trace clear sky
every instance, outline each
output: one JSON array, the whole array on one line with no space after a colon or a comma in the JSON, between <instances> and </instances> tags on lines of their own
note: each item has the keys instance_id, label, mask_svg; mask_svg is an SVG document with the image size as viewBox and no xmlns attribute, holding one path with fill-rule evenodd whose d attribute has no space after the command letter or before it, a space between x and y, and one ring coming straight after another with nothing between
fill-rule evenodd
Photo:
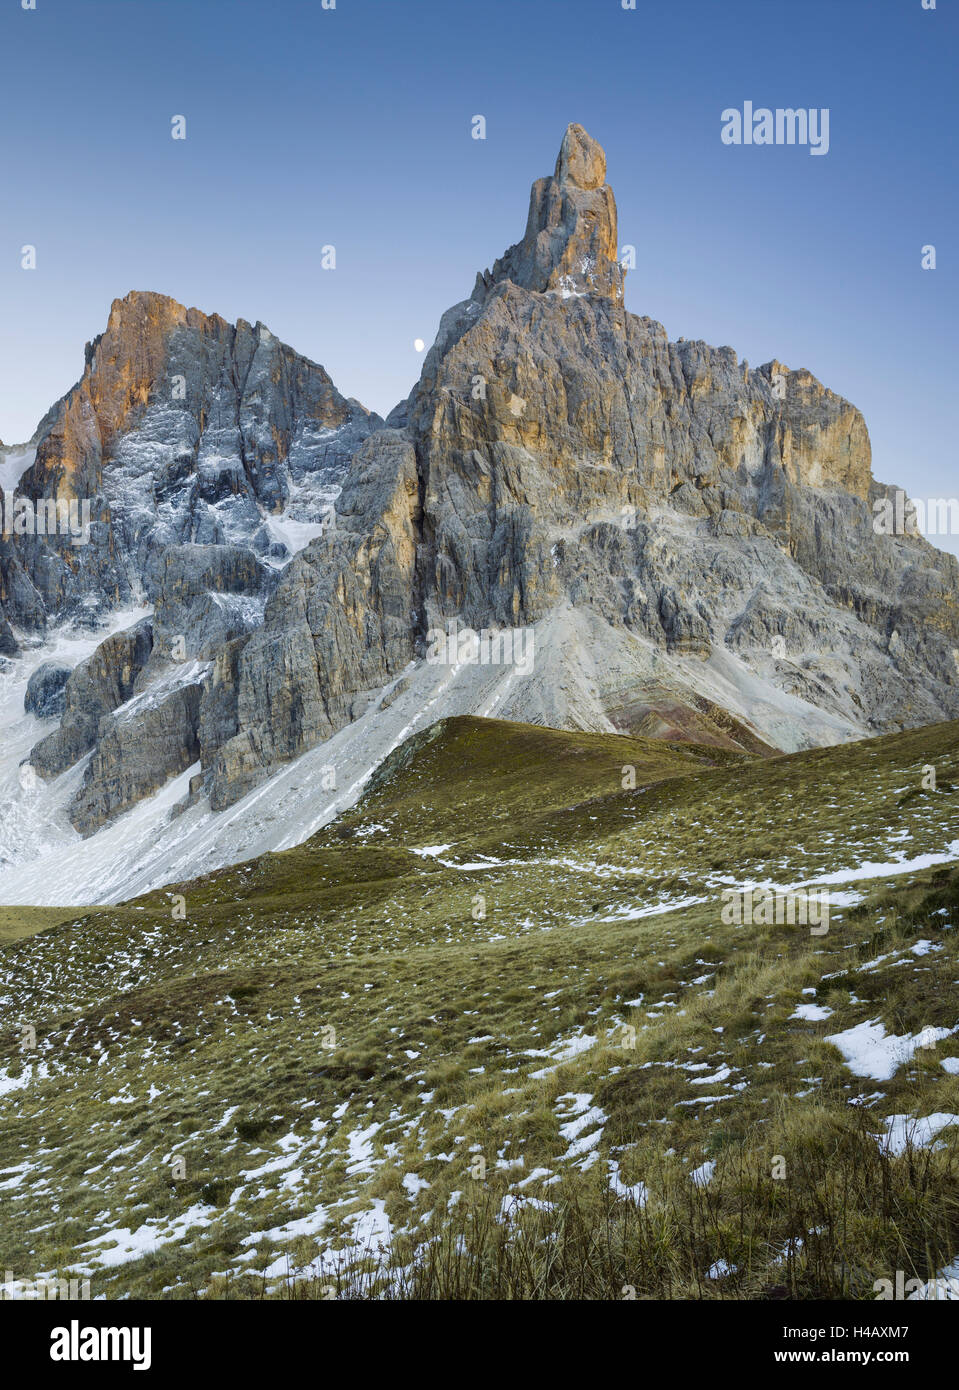
<instances>
[{"instance_id":1,"label":"clear sky","mask_svg":"<svg viewBox=\"0 0 959 1390\"><path fill-rule=\"evenodd\" d=\"M83 344L104 328L111 300L133 289L153 289L210 312L257 321L328 369L340 390L384 414L406 394L420 371L414 339L432 340L441 314L524 229L530 182L551 171L566 123L578 120L604 145L620 215L620 243L636 246L637 266L627 279L627 307L663 321L670 335L732 345L755 366L776 356L790 367L804 366L863 410L873 439L875 475L921 497L959 494L956 452L957 0L926 10L921 0L637 0L634 12L617 0L338 0L331 11L318 0L36 0L36 10L0 0L0 439L18 443L81 373ZM830 150L823 158L799 147L724 146L720 113L750 100L755 106L830 108ZM37 246L37 270L21 269L21 246ZM937 269L922 271L921 248L936 245ZM487 140L471 139L471 119L486 116ZM186 116L186 141L170 138L174 115ZM336 245L336 270L320 268L325 244ZM959 551L956 536L936 543Z\"/></svg>"}]
</instances>

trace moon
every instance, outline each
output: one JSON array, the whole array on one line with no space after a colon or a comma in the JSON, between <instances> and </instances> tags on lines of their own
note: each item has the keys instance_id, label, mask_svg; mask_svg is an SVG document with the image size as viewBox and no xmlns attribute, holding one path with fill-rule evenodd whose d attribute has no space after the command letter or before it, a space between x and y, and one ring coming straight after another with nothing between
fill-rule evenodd
<instances>
[{"instance_id":1,"label":"moon","mask_svg":"<svg viewBox=\"0 0 959 1390\"><path fill-rule=\"evenodd\" d=\"M424 351L425 345L424 340L418 338L414 340L414 349L418 352Z\"/></svg>"}]
</instances>

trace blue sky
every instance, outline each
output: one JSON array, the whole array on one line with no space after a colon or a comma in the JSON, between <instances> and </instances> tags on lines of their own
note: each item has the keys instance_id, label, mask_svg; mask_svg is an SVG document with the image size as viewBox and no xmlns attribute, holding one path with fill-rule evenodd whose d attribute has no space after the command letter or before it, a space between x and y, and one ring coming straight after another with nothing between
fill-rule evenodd
<instances>
[{"instance_id":1,"label":"blue sky","mask_svg":"<svg viewBox=\"0 0 959 1390\"><path fill-rule=\"evenodd\" d=\"M807 0L789 6L756 0L638 0L635 12L615 0L337 0L333 11L316 0L37 0L35 12L1 0L0 50L4 54L0 148L0 437L9 444L29 437L44 410L80 376L83 344L103 329L113 297L150 288L231 319L262 320L281 338L327 367L340 389L385 414L420 373L414 339L432 340L442 310L468 294L475 274L523 234L531 180L551 171L566 123L579 120L605 147L620 214L620 244L635 244L638 264L627 280L627 307L662 321L671 335L731 345L755 366L776 356L791 367L805 366L863 410L872 435L875 474L919 497L957 494L955 435L957 173L954 135L957 20L954 0L924 11L921 0ZM722 110L750 100L757 106L830 108L830 151L824 158L798 147L729 147L720 140ZM24 244L37 246L37 270L19 268ZM921 247L936 245L937 270L921 270ZM187 117L187 140L170 139L172 116ZM475 114L487 117L487 140L470 138ZM336 246L337 269L320 268L324 244Z\"/></svg>"}]
</instances>

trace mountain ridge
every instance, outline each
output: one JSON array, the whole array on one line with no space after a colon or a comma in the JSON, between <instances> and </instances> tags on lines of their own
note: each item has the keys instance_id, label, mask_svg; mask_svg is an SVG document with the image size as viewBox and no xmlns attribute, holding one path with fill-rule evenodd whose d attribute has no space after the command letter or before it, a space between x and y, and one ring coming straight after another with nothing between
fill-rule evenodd
<instances>
[{"instance_id":1,"label":"mountain ridge","mask_svg":"<svg viewBox=\"0 0 959 1390\"><path fill-rule=\"evenodd\" d=\"M551 176L533 182L525 236L476 279L471 295L445 313L412 394L383 420L339 393L326 372L277 341L262 324L232 324L149 292L114 301L107 330L88 345L82 381L48 412L23 486L33 497L90 487L99 505L89 545L63 557L42 536L7 539L0 546L0 603L12 648L42 632L48 616L94 624L122 603L152 605L134 664L115 637L93 707L87 668L67 680L63 722L34 745L30 766L50 783L90 753L67 810L74 828L88 836L191 769L186 805L222 812L367 713L381 720L400 690L434 716L480 713L582 731L640 733L730 748L796 750L959 715L959 564L915 535L878 536L871 508L893 490L872 478L869 436L861 413L806 372L773 361L753 370L730 348L669 339L661 325L624 310L614 199L601 147L579 126L569 126ZM455 663L438 682L425 666L427 634L454 624L477 630L529 629L537 640L535 669L472 672ZM142 760L137 741L147 737L167 752ZM374 766L396 734L370 740Z\"/></svg>"}]
</instances>

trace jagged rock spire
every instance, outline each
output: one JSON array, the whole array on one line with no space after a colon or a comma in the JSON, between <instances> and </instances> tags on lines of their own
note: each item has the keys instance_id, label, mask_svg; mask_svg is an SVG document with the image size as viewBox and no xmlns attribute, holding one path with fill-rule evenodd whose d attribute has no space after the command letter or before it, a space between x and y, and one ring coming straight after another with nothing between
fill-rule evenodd
<instances>
[{"instance_id":1,"label":"jagged rock spire","mask_svg":"<svg viewBox=\"0 0 959 1390\"><path fill-rule=\"evenodd\" d=\"M565 133L554 171L554 179L561 184L572 183L585 191L602 187L606 178L606 157L602 148L579 124L570 124Z\"/></svg>"},{"instance_id":2,"label":"jagged rock spire","mask_svg":"<svg viewBox=\"0 0 959 1390\"><path fill-rule=\"evenodd\" d=\"M564 135L553 176L537 180L532 186L527 227L523 240L510 248L491 270L478 275L472 298L482 303L493 285L507 279L529 290L568 297L585 294L602 296L617 302L622 301L624 273L617 256L617 213L613 191L606 182L606 156L601 146L579 124L570 124Z\"/></svg>"}]
</instances>

